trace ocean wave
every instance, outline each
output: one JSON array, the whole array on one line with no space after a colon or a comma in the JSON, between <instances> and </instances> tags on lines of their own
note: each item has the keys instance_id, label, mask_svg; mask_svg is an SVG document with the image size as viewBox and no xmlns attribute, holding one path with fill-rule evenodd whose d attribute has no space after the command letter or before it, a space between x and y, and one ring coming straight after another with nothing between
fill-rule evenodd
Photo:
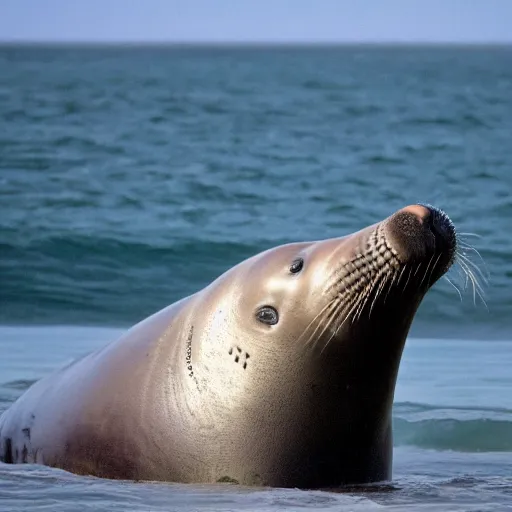
<instances>
[{"instance_id":1,"label":"ocean wave","mask_svg":"<svg viewBox=\"0 0 512 512\"><path fill-rule=\"evenodd\" d=\"M426 449L458 451L459 452L507 452L512 451L512 410L504 408L478 407L463 407L459 406L443 407L406 403L397 403L394 407L393 425L394 429L394 446L413 446Z\"/></svg>"},{"instance_id":2,"label":"ocean wave","mask_svg":"<svg viewBox=\"0 0 512 512\"><path fill-rule=\"evenodd\" d=\"M163 239L155 239L147 243L99 236L77 235L70 236L47 236L39 239L0 244L2 283L2 294L0 300L0 323L8 324L25 323L43 323L124 325L137 321L167 305L202 288L236 263L259 251L262 247L241 243L177 240L170 242Z\"/></svg>"},{"instance_id":3,"label":"ocean wave","mask_svg":"<svg viewBox=\"0 0 512 512\"><path fill-rule=\"evenodd\" d=\"M4 384L0 384L3 387L9 389L25 391L30 387L37 382L37 379L20 379L16 380L10 381Z\"/></svg>"},{"instance_id":4,"label":"ocean wave","mask_svg":"<svg viewBox=\"0 0 512 512\"><path fill-rule=\"evenodd\" d=\"M432 117L428 116L422 117L414 117L403 121L406 123L415 126L439 126L461 128L489 128L488 124L483 119L471 114L465 114L467 115L448 117L439 115Z\"/></svg>"}]
</instances>

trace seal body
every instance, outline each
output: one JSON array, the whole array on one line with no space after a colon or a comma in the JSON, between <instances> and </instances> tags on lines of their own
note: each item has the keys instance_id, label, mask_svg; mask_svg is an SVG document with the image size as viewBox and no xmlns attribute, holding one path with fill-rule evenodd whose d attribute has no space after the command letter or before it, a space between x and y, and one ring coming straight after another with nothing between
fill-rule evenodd
<instances>
[{"instance_id":1,"label":"seal body","mask_svg":"<svg viewBox=\"0 0 512 512\"><path fill-rule=\"evenodd\" d=\"M455 230L446 215L431 207L413 205L397 212L388 219L346 237L279 246L255 256L230 269L203 290L164 309L131 328L120 339L37 382L0 417L0 460L10 463L40 463L77 473L109 478L206 483L226 481L249 485L319 488L391 479L392 457L391 407L400 359L411 322L425 292L452 264L455 252Z\"/></svg>"}]
</instances>

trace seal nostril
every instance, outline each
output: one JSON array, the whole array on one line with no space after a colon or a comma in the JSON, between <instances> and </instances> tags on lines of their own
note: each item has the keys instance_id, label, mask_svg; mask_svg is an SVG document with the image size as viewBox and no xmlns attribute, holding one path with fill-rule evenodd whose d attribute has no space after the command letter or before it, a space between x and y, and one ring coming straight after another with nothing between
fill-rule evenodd
<instances>
[{"instance_id":1,"label":"seal nostril","mask_svg":"<svg viewBox=\"0 0 512 512\"><path fill-rule=\"evenodd\" d=\"M444 255L443 262L446 270L453 263L457 248L457 237L455 227L452 221L444 211L431 205L423 205L429 210L430 214L426 220L428 228L433 237L435 245L434 250L440 255Z\"/></svg>"},{"instance_id":2,"label":"seal nostril","mask_svg":"<svg viewBox=\"0 0 512 512\"><path fill-rule=\"evenodd\" d=\"M433 210L430 210L430 214L428 216L425 220L425 223L428 229L435 235L437 230L434 224L434 215L432 211Z\"/></svg>"},{"instance_id":3,"label":"seal nostril","mask_svg":"<svg viewBox=\"0 0 512 512\"><path fill-rule=\"evenodd\" d=\"M428 227L434 236L437 242L442 242L450 246L455 246L456 237L454 225L446 213L438 208L428 204L420 205L428 208L430 214L427 219Z\"/></svg>"}]
</instances>

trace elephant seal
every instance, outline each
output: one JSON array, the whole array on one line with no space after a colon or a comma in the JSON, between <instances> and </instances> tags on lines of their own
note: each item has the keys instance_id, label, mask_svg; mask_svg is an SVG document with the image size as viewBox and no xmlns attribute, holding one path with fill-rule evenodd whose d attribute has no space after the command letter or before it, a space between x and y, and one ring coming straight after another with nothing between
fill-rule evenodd
<instances>
[{"instance_id":1,"label":"elephant seal","mask_svg":"<svg viewBox=\"0 0 512 512\"><path fill-rule=\"evenodd\" d=\"M203 290L169 306L131 328L120 339L37 382L0 417L0 457L4 462L45 464L77 473L109 478L200 483L227 482L278 487L323 488L388 480L392 473L392 403L401 354L414 315L426 291L453 263L456 251L456 232L446 214L430 206L410 205L381 222L345 237L313 242L282 245L252 257L230 269Z\"/></svg>"}]
</instances>

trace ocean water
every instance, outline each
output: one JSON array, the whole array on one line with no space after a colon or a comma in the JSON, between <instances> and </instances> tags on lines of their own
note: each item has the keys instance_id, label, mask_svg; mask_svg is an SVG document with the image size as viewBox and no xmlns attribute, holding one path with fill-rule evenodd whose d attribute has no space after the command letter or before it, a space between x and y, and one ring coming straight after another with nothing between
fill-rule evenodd
<instances>
[{"instance_id":1,"label":"ocean water","mask_svg":"<svg viewBox=\"0 0 512 512\"><path fill-rule=\"evenodd\" d=\"M235 263L260 251L284 242L341 236L382 219L401 207L421 200L443 208L464 235L480 254L470 250L474 262L489 279L483 303L470 287L461 295L444 279L428 293L415 319L400 370L394 409L395 447L394 477L391 485L340 493L104 481L36 466L0 466L0 510L253 510L366 510L372 508L454 510L497 510L512 507L512 76L512 47L335 47L331 48L41 47L2 46L0 54L0 412L36 380L83 353L114 339L122 330L164 306L203 287Z\"/></svg>"},{"instance_id":2,"label":"ocean water","mask_svg":"<svg viewBox=\"0 0 512 512\"><path fill-rule=\"evenodd\" d=\"M391 510L510 510L512 506L512 371L512 352L509 341L413 339L407 341L396 390L394 410L394 479L387 485L355 489L342 493L273 489L253 489L230 485L188 485L122 482L72 475L60 470L33 465L9 465L0 463L0 512L14 512L24 510L80 511L87 510L181 511L210 510L294 511L299 510L368 510L384 507ZM0 330L3 357L0 361L0 413L33 382L76 358L113 340L122 333L122 329L92 327L48 326L18 327L3 326Z\"/></svg>"}]
</instances>

